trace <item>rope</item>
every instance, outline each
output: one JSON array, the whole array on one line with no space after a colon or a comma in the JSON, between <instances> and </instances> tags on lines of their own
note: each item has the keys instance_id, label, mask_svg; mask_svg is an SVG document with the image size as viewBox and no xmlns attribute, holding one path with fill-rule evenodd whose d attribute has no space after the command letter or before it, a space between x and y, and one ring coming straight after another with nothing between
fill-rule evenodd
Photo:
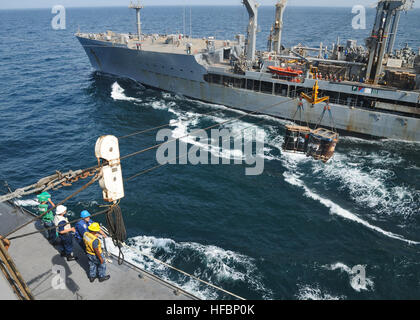
<instances>
[{"instance_id":1,"label":"rope","mask_svg":"<svg viewBox=\"0 0 420 320\"><path fill-rule=\"evenodd\" d=\"M140 176L157 169L164 166L173 161L182 159L188 156L188 151L186 154L179 156L176 157L168 161L164 164L160 164L156 166L146 169L128 178L124 179L127 183L128 182ZM243 132L248 129L253 127L265 121L267 121L267 119L264 119L252 125L245 128L240 131ZM226 139L222 139L222 143L224 141L226 141ZM228 137L229 139L231 138L229 137Z\"/></svg>"},{"instance_id":2,"label":"rope","mask_svg":"<svg viewBox=\"0 0 420 320\"><path fill-rule=\"evenodd\" d=\"M118 204L114 204L108 209L92 215L92 217L102 214L108 214L106 216L110 232L113 240L119 249L118 263L122 264L124 260L124 256L122 252L122 246L126 246L123 241L126 239L126 231L121 210ZM288 100L271 105L267 107L263 107L234 119L228 120L218 124L210 126L206 128L194 131L186 135L133 153L120 158L121 161L147 151L155 149L165 144L190 136L190 135L203 130L208 130L231 122L236 121L265 110L269 109L287 102ZM48 213L69 200L84 190L95 182L100 178L101 173L97 173L92 179L92 180L55 206L45 212L41 215L24 224L9 233L4 237L7 237L28 225L40 219ZM144 255L170 268L199 281L244 301L245 299L228 291L214 285L198 278L181 270L171 266L153 257L142 253ZM12 240L24 237L56 228L56 226L18 236L16 236L9 239ZM171 124L145 130L122 137L125 138L164 127ZM131 180L138 176L163 166L164 165L160 165L146 170L128 179ZM74 223L83 219L81 218L68 223ZM76 182L79 178L71 180L71 182ZM100 166L92 167L97 170Z\"/></svg>"},{"instance_id":3,"label":"rope","mask_svg":"<svg viewBox=\"0 0 420 320\"><path fill-rule=\"evenodd\" d=\"M54 206L42 214L31 220L18 227L6 235L5 238L7 238L12 234L23 228L28 225L40 219L48 213L55 209L57 207L63 204L78 194L86 189L100 178L101 174L97 173L89 182L69 196L63 200L58 204Z\"/></svg>"},{"instance_id":4,"label":"rope","mask_svg":"<svg viewBox=\"0 0 420 320\"><path fill-rule=\"evenodd\" d=\"M4 195L0 196L0 202L4 202L16 198L20 198L23 196L50 190L50 189L57 190L65 186L66 187L71 186L72 183L76 182L80 179L85 179L88 177L93 175L98 170L99 166L95 166L87 169L74 171L70 171L64 174L58 171L53 175L40 179L37 183L18 189L13 192L9 189L9 193ZM95 172L91 172L93 169Z\"/></svg>"},{"instance_id":5,"label":"rope","mask_svg":"<svg viewBox=\"0 0 420 320\"><path fill-rule=\"evenodd\" d=\"M336 130L333 116L332 114L330 105L327 102L327 104L324 108L319 120L315 128L316 130L321 123L325 115L325 113L328 109L330 120L330 125L331 127L333 132L336 132Z\"/></svg>"},{"instance_id":6,"label":"rope","mask_svg":"<svg viewBox=\"0 0 420 320\"><path fill-rule=\"evenodd\" d=\"M36 231L20 235L8 238L10 241L26 237L32 235L45 232L51 230L58 228L55 226L52 227L44 228ZM106 210L104 210L91 215L91 217L94 217L105 214L111 209L109 208ZM83 220L83 218L79 218L69 222L69 224L73 224Z\"/></svg>"},{"instance_id":7,"label":"rope","mask_svg":"<svg viewBox=\"0 0 420 320\"><path fill-rule=\"evenodd\" d=\"M124 255L122 251L122 244L126 240L127 236L126 230L123 218L121 209L118 204L114 204L106 213L106 217L108 228L109 234L112 239L115 246L119 248L118 263L120 265L122 265L124 261Z\"/></svg>"},{"instance_id":8,"label":"rope","mask_svg":"<svg viewBox=\"0 0 420 320\"><path fill-rule=\"evenodd\" d=\"M0 269L4 274L11 285L15 292L21 300L35 300L34 297L19 271L18 270L14 262L11 257L7 251L6 247L3 245L3 241L0 241Z\"/></svg>"},{"instance_id":9,"label":"rope","mask_svg":"<svg viewBox=\"0 0 420 320\"><path fill-rule=\"evenodd\" d=\"M126 159L146 152L151 150L156 149L166 144L185 138L195 133L196 133L219 127L228 123L239 120L254 114L267 110L276 106L278 106L288 102L294 99L291 99L278 103L265 107L260 108L254 111L233 119L228 120L211 126L207 127L203 129L199 129L192 132L181 137L173 139L167 141L153 146L127 155L120 158L121 161Z\"/></svg>"}]
</instances>

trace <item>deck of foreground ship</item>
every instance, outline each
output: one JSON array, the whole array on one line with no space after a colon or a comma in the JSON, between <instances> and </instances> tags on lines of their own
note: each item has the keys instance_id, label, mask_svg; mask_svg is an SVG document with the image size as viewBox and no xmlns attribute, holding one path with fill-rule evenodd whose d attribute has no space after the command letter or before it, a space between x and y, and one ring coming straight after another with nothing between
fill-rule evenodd
<instances>
[{"instance_id":1,"label":"deck of foreground ship","mask_svg":"<svg viewBox=\"0 0 420 320\"><path fill-rule=\"evenodd\" d=\"M88 264L87 257L81 250L78 244L74 242L74 254L79 257L78 261L67 262L54 247L50 244L41 232L27 237L13 240L9 252L36 300L193 300L198 298L126 262L118 266L117 257L111 256L112 262L107 264L107 272L112 278L102 284L97 281L90 283L87 276ZM30 220L34 217L25 210L7 203L0 203L0 234L5 234L14 228ZM52 271L53 265L59 265L64 268L66 275L66 289L53 289L53 280L57 274ZM1 272L0 279L1 299L17 299ZM32 223L13 235L14 236L35 231L40 227L39 223Z\"/></svg>"}]
</instances>

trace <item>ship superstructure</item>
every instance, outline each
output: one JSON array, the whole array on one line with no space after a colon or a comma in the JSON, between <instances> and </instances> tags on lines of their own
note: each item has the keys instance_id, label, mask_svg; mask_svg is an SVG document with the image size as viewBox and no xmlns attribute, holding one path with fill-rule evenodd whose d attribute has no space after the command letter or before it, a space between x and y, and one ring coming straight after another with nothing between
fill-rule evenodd
<instances>
[{"instance_id":1,"label":"ship superstructure","mask_svg":"<svg viewBox=\"0 0 420 320\"><path fill-rule=\"evenodd\" d=\"M261 113L289 120L293 119L301 93L309 94L318 80L319 96L328 96L330 105L333 111L337 129L363 135L414 141L420 141L419 119L420 101L420 54L407 47L399 50L393 50L401 12L411 8L414 1L378 1L377 14L371 36L366 40L366 47L358 45L355 40L347 40L343 45L338 41L330 48L321 44L319 48L311 48L300 45L285 49L281 44L284 13L287 1L279 0L276 6L275 20L266 51L256 51L258 21L258 3L253 0L243 0L249 15L248 35L237 35L234 40L218 40L213 37L197 39L181 34L166 35L141 33L140 3L131 5L137 12L137 34L119 34L109 31L100 34L80 33L75 34L86 51L93 67L98 71L132 79L147 86L183 95L187 97L251 112L264 109ZM325 105L314 105L304 102L305 123L316 124ZM328 127L328 121L320 125Z\"/></svg>"}]
</instances>

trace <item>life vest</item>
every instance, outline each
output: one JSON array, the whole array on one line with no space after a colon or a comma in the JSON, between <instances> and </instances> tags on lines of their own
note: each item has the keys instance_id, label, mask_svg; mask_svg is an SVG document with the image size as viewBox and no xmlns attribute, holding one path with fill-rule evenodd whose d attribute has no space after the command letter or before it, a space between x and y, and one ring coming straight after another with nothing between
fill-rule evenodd
<instances>
[{"instance_id":1,"label":"life vest","mask_svg":"<svg viewBox=\"0 0 420 320\"><path fill-rule=\"evenodd\" d=\"M65 221L67 223L64 227L64 230L68 230L72 227L71 226L68 222L68 219L63 216L59 215L56 215L54 218L54 224L58 227L59 224L63 221Z\"/></svg>"},{"instance_id":2,"label":"life vest","mask_svg":"<svg viewBox=\"0 0 420 320\"><path fill-rule=\"evenodd\" d=\"M42 217L42 220L45 222L53 222L54 218L54 214L52 210L50 211ZM51 207L47 204L41 204L38 206L39 214L41 215L48 211L50 208Z\"/></svg>"},{"instance_id":3,"label":"life vest","mask_svg":"<svg viewBox=\"0 0 420 320\"><path fill-rule=\"evenodd\" d=\"M86 247L86 251L88 254L96 256L96 254L93 247L93 242L96 240L98 240L99 244L98 245L98 250L100 254L102 254L102 250L100 241L99 241L98 237L89 232L85 232L83 237L83 241L84 241Z\"/></svg>"}]
</instances>

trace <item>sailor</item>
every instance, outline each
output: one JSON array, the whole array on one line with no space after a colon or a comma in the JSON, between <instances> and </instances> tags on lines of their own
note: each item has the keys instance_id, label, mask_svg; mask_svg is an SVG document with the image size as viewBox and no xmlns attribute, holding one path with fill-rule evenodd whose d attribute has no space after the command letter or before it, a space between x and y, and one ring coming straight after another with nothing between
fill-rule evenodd
<instances>
[{"instance_id":1,"label":"sailor","mask_svg":"<svg viewBox=\"0 0 420 320\"><path fill-rule=\"evenodd\" d=\"M54 219L54 223L58 230L59 236L63 249L61 252L61 256L67 258L67 261L73 261L79 259L73 255L73 235L72 233L76 232L75 228L71 227L68 220L65 216L67 212L67 208L63 205L59 205L56 210L56 215Z\"/></svg>"},{"instance_id":2,"label":"sailor","mask_svg":"<svg viewBox=\"0 0 420 320\"><path fill-rule=\"evenodd\" d=\"M75 224L76 233L75 234L75 238L83 250L86 251L86 249L85 244L83 239L84 233L88 231L88 227L94 222L91 218L91 214L86 210L85 210L81 212L80 217L84 220L81 220ZM101 230L98 232L105 238L107 237L105 233Z\"/></svg>"},{"instance_id":3,"label":"sailor","mask_svg":"<svg viewBox=\"0 0 420 320\"><path fill-rule=\"evenodd\" d=\"M187 46L187 53L189 56L192 52L192 43L187 43L186 48Z\"/></svg>"},{"instance_id":4,"label":"sailor","mask_svg":"<svg viewBox=\"0 0 420 320\"><path fill-rule=\"evenodd\" d=\"M93 223L88 227L88 231L84 233L83 239L86 247L86 252L88 257L89 265L89 279L91 283L97 278L99 278L99 283L110 279L110 275L106 275L106 264L100 241L97 236L100 231L101 231L99 223Z\"/></svg>"},{"instance_id":5,"label":"sailor","mask_svg":"<svg viewBox=\"0 0 420 320\"><path fill-rule=\"evenodd\" d=\"M47 192L44 192L37 196L39 203L40 203L38 207L39 213L41 215L50 210L49 212L42 217L43 224L46 229L48 229L47 232L48 236L47 237L50 242L50 243L55 244L58 238L57 233L55 229L50 227L54 227L54 214L52 210L51 209L55 206L51 199L51 195Z\"/></svg>"}]
</instances>

